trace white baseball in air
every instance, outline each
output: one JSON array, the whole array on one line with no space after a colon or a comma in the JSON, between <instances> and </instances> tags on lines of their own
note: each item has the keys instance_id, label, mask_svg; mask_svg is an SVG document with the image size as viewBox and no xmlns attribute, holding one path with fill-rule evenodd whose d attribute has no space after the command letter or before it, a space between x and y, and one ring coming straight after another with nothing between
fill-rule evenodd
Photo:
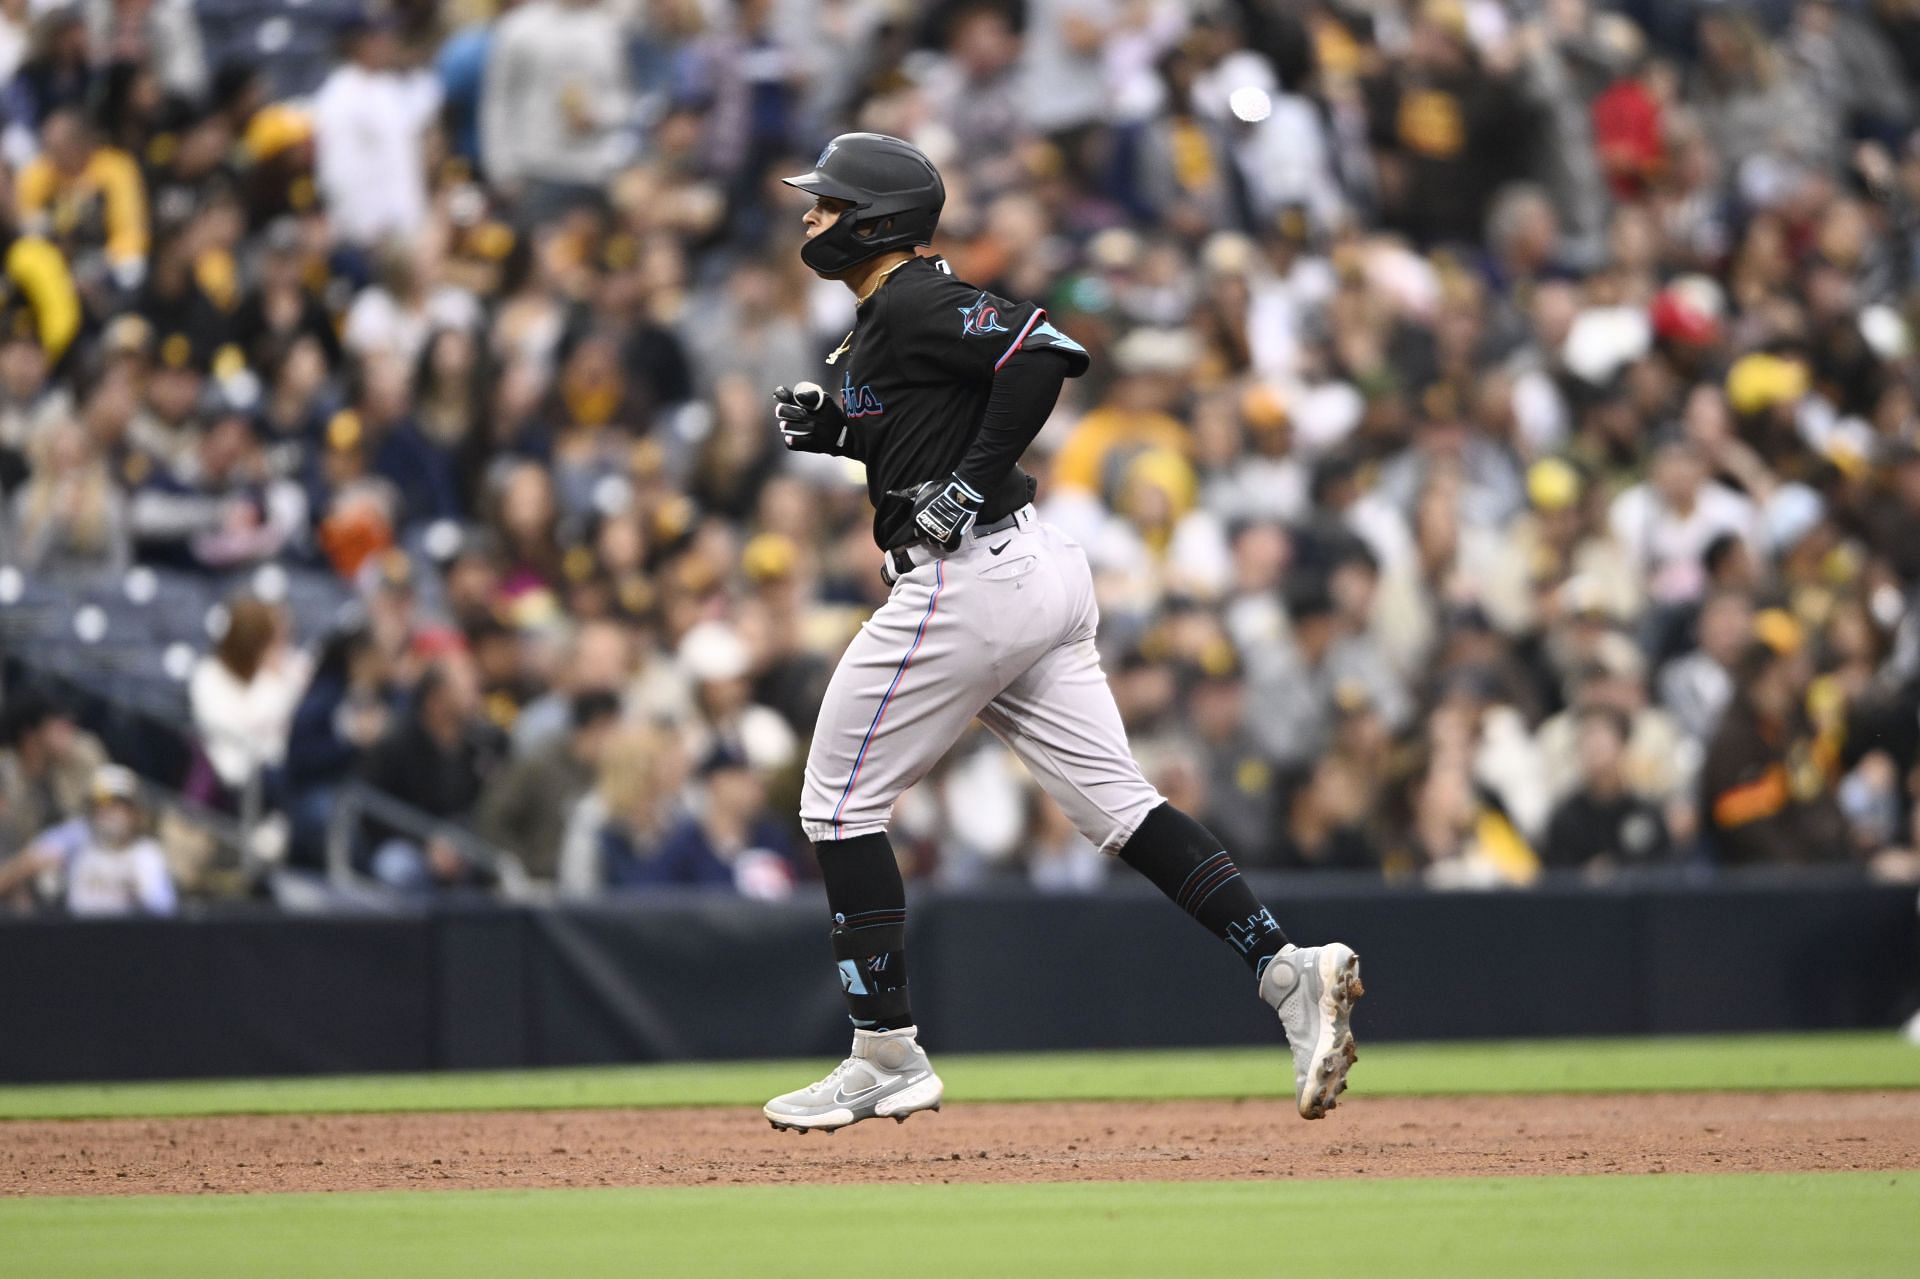
<instances>
[{"instance_id":1,"label":"white baseball in air","mask_svg":"<svg viewBox=\"0 0 1920 1279\"><path fill-rule=\"evenodd\" d=\"M792 390L796 402L810 412L818 412L826 402L827 392L819 384L809 381L798 383Z\"/></svg>"}]
</instances>

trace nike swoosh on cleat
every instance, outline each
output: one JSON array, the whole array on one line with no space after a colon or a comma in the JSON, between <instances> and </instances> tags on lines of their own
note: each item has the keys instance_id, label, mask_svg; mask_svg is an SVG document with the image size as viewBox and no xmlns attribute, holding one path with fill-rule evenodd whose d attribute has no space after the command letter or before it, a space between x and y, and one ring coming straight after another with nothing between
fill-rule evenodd
<instances>
[{"instance_id":1,"label":"nike swoosh on cleat","mask_svg":"<svg viewBox=\"0 0 1920 1279\"><path fill-rule=\"evenodd\" d=\"M887 1086L884 1082L875 1084L856 1093L850 1094L841 1089L837 1088L834 1097L835 1105L855 1104Z\"/></svg>"},{"instance_id":2,"label":"nike swoosh on cleat","mask_svg":"<svg viewBox=\"0 0 1920 1279\"><path fill-rule=\"evenodd\" d=\"M1010 543L1010 539L1008 542L1002 542L999 546L989 548L991 554L996 556L1006 549Z\"/></svg>"}]
</instances>

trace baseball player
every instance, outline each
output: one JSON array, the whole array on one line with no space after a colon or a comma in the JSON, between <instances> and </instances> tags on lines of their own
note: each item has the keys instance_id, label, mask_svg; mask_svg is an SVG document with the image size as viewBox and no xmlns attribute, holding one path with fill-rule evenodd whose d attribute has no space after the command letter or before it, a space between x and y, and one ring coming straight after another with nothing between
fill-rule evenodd
<instances>
[{"instance_id":1,"label":"baseball player","mask_svg":"<svg viewBox=\"0 0 1920 1279\"><path fill-rule=\"evenodd\" d=\"M801 258L818 275L844 283L856 296L856 325L828 360L837 396L810 382L774 390L776 420L789 450L850 456L864 463L888 598L853 639L826 690L805 771L802 824L816 848L832 915L831 943L854 1028L852 1054L821 1081L769 1101L763 1111L775 1128L808 1131L939 1108L944 1088L918 1041L908 993L903 880L885 831L896 798L925 774L976 717L1008 745L1092 843L1134 867L1244 959L1291 1041L1298 1113L1314 1120L1333 1108L1356 1054L1348 1016L1362 989L1357 954L1343 943L1296 948L1208 830L1158 795L1134 762L1095 648L1097 614L1090 568L1079 544L1035 516L1034 481L1017 462L1049 415L1065 379L1085 372L1090 357L1034 304L1008 301L956 279L941 260L914 252L931 241L945 198L941 176L921 151L896 137L850 132L827 144L811 172L784 181L812 196Z\"/></svg>"}]
</instances>

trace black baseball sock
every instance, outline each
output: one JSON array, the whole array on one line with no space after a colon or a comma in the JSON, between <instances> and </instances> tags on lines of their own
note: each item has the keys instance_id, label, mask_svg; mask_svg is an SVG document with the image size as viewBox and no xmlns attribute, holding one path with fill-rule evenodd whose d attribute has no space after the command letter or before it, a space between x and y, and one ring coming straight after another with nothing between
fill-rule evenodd
<instances>
[{"instance_id":1,"label":"black baseball sock","mask_svg":"<svg viewBox=\"0 0 1920 1279\"><path fill-rule=\"evenodd\" d=\"M1287 939L1271 912L1254 897L1229 854L1203 825L1167 802L1151 811L1119 853L1119 857L1151 880L1174 903L1235 949L1258 977L1263 972L1267 961L1287 944Z\"/></svg>"},{"instance_id":2,"label":"black baseball sock","mask_svg":"<svg viewBox=\"0 0 1920 1279\"><path fill-rule=\"evenodd\" d=\"M860 1029L884 1031L913 1025L907 986L904 886L894 854L884 832L840 840L817 841L815 847L833 917L832 947L853 1024Z\"/></svg>"}]
</instances>

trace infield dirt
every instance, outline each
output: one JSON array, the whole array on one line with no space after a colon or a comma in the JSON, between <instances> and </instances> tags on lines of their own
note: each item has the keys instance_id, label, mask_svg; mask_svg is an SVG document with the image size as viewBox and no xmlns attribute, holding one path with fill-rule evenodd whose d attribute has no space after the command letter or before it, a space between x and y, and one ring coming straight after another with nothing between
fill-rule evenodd
<instances>
[{"instance_id":1,"label":"infield dirt","mask_svg":"<svg viewBox=\"0 0 1920 1279\"><path fill-rule=\"evenodd\" d=\"M1350 1099L1324 1121L1302 1122L1282 1100L967 1104L963 1100L900 1125L874 1120L831 1135L773 1132L754 1109L725 1108L35 1121L0 1122L0 1195L290 1192L419 1188L900 1182L1245 1179L1920 1169L1920 1091L1878 1091Z\"/></svg>"}]
</instances>

